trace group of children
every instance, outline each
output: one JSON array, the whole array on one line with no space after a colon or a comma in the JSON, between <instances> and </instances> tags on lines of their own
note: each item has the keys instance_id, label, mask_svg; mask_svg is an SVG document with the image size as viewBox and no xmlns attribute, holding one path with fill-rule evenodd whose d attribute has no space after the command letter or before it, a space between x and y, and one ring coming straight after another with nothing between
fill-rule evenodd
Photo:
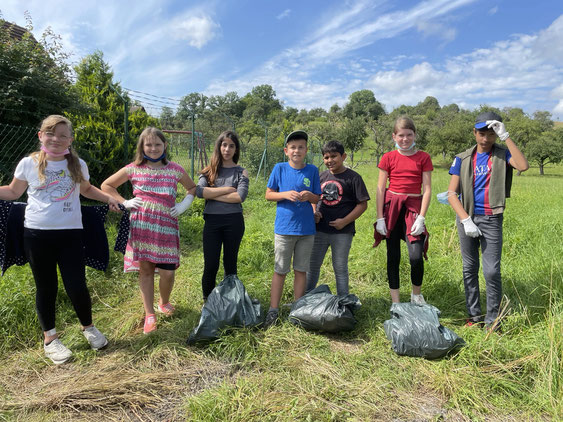
<instances>
[{"instance_id":1,"label":"group of children","mask_svg":"<svg viewBox=\"0 0 563 422\"><path fill-rule=\"evenodd\" d=\"M240 154L240 143L235 132L224 131L216 141L210 164L201 171L197 187L181 166L166 159L167 141L161 130L149 127L140 134L134 161L104 181L99 190L90 184L87 166L71 147L73 140L71 121L53 114L43 121L39 132L40 150L21 160L10 185L0 187L0 199L15 200L27 190L28 198L24 222L24 248L35 280L37 314L44 333L44 354L57 364L67 361L73 353L59 341L55 327L55 304L58 286L57 264L60 270L64 286L81 323L84 335L94 350L106 347L107 339L92 323L91 299L86 285L79 195L108 204L111 210L118 211L120 204L130 211L130 230L124 261L124 271L138 271L141 295L145 312L144 333L149 333L158 328L154 305L154 274L159 273L160 296L156 310L170 316L176 311L169 301L180 256L178 216L189 208L195 196L205 198L203 240L204 264L202 287L204 301L214 288L222 250L225 275L237 273L238 250L244 233L242 203L247 196L249 180L246 170L237 165ZM366 211L369 195L361 175L343 165L346 157L342 144L336 141L327 142L322 149L324 163L328 169L320 174L316 166L306 163L308 135L303 131L295 131L286 136L284 150L288 161L275 165L267 184L266 199L277 203L275 226L275 261L269 308L263 326L268 328L277 322L285 277L294 268L294 298L298 298L315 288L326 252L330 246L338 296L349 293L348 257L355 231L354 221ZM450 170L451 180L446 197L457 215L469 325L486 323L491 328L497 321L501 296L500 260L502 245L502 213L510 190L512 167L524 172L528 167L526 159L508 135L500 116L488 111L477 116L474 132L476 146L456 156ZM374 235L376 245L385 238L387 246L387 272L392 302L399 302L400 240L406 241L411 267L412 303L425 304L421 290L428 239L425 218L430 202L432 162L428 154L415 148L416 128L411 118L401 117L396 121L393 132L396 150L384 154L378 166L380 171L377 189L377 216ZM484 275L487 285L487 312L483 320L479 299L479 246L482 250ZM129 180L133 186L133 199L124 199L116 189ZM176 202L178 182L188 192L182 201ZM505 142L506 148L496 143L497 136ZM59 194L61 186L65 187L64 195Z\"/></svg>"}]
</instances>

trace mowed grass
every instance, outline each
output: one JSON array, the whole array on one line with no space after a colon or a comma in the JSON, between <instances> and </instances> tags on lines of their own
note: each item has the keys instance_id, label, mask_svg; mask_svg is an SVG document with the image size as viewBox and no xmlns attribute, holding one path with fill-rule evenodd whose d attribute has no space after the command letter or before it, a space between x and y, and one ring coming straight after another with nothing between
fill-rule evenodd
<instances>
[{"instance_id":1,"label":"mowed grass","mask_svg":"<svg viewBox=\"0 0 563 422\"><path fill-rule=\"evenodd\" d=\"M135 275L122 273L122 256L112 251L109 271L86 270L92 295L95 323L111 339L108 349L96 353L88 348L68 299L61 286L57 311L57 329L74 353L73 362L57 368L44 358L40 331L34 309L34 284L28 266L10 268L0 280L0 359L0 420L102 420L293 421L356 421L561 420L563 416L563 262L563 167L549 167L542 178L535 167L515 179L505 215L502 271L507 314L501 335L490 335L478 329L464 328L465 311L460 252L452 209L435 201L435 194L446 189L449 179L446 167L437 167L433 175L433 200L426 220L431 236L423 289L427 301L442 310L441 322L467 340L467 346L454 355L436 361L396 356L382 329L390 310L385 263L385 245L372 249L377 171L375 163L355 169L361 173L373 198L366 213L357 221L357 232L350 255L351 290L363 301L355 331L331 336L307 332L286 322L288 308L282 308L283 323L267 331L240 329L227 331L219 341L199 347L185 347L185 340L198 321L202 304L200 283L202 271L201 233L203 225L201 200L181 220L183 257L172 299L179 311L173 318L160 318L157 333L146 337L142 333L143 312ZM245 203L246 229L239 257L239 276L252 297L257 297L267 310L273 265L273 229L275 205L264 200L265 182L252 179L250 196ZM410 296L408 259L401 266L401 297L406 302ZM329 255L321 272L321 281L336 290ZM287 280L282 303L292 302L292 275ZM108 220L108 235L113 246L118 216Z\"/></svg>"}]
</instances>

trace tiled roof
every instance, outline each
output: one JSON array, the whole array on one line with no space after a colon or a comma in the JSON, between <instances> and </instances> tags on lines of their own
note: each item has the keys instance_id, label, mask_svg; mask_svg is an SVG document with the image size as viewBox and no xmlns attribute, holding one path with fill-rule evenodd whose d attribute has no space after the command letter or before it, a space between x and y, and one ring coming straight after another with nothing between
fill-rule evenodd
<instances>
[{"instance_id":1,"label":"tiled roof","mask_svg":"<svg viewBox=\"0 0 563 422\"><path fill-rule=\"evenodd\" d=\"M0 26L3 31L7 31L11 38L20 41L27 32L28 34L28 30L24 28L13 23L8 22L6 21L0 20ZM35 38L30 34L32 39L35 41Z\"/></svg>"}]
</instances>

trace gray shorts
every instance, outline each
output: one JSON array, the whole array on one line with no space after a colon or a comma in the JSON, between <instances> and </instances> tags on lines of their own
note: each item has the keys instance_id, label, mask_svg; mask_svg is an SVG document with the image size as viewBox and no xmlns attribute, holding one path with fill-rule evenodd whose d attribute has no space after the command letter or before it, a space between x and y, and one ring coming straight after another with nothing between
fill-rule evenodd
<instances>
[{"instance_id":1,"label":"gray shorts","mask_svg":"<svg viewBox=\"0 0 563 422\"><path fill-rule=\"evenodd\" d=\"M280 275L284 275L290 272L292 256L293 256L293 269L296 271L305 272L309 271L310 258L314 242L315 235L283 235L275 234L275 262L274 271Z\"/></svg>"}]
</instances>

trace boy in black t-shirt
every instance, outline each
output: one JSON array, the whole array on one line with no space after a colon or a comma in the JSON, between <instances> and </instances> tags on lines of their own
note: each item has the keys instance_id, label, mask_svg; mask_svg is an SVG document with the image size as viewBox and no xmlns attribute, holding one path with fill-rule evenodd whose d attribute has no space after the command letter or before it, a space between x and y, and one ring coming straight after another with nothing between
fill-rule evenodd
<instances>
[{"instance_id":1,"label":"boy in black t-shirt","mask_svg":"<svg viewBox=\"0 0 563 422\"><path fill-rule=\"evenodd\" d=\"M363 180L359 174L343 165L346 158L343 145L337 141L330 141L323 146L322 151L324 163L329 169L320 174L320 179L322 192L321 200L316 206L315 212L316 230L314 245L311 255L310 269L307 273L307 292L313 290L318 282L321 266L329 246L331 247L333 268L335 274L337 291L337 295L345 295L349 293L348 259L350 249L355 231L355 220L361 216L367 208L367 202L370 198Z\"/></svg>"}]
</instances>

